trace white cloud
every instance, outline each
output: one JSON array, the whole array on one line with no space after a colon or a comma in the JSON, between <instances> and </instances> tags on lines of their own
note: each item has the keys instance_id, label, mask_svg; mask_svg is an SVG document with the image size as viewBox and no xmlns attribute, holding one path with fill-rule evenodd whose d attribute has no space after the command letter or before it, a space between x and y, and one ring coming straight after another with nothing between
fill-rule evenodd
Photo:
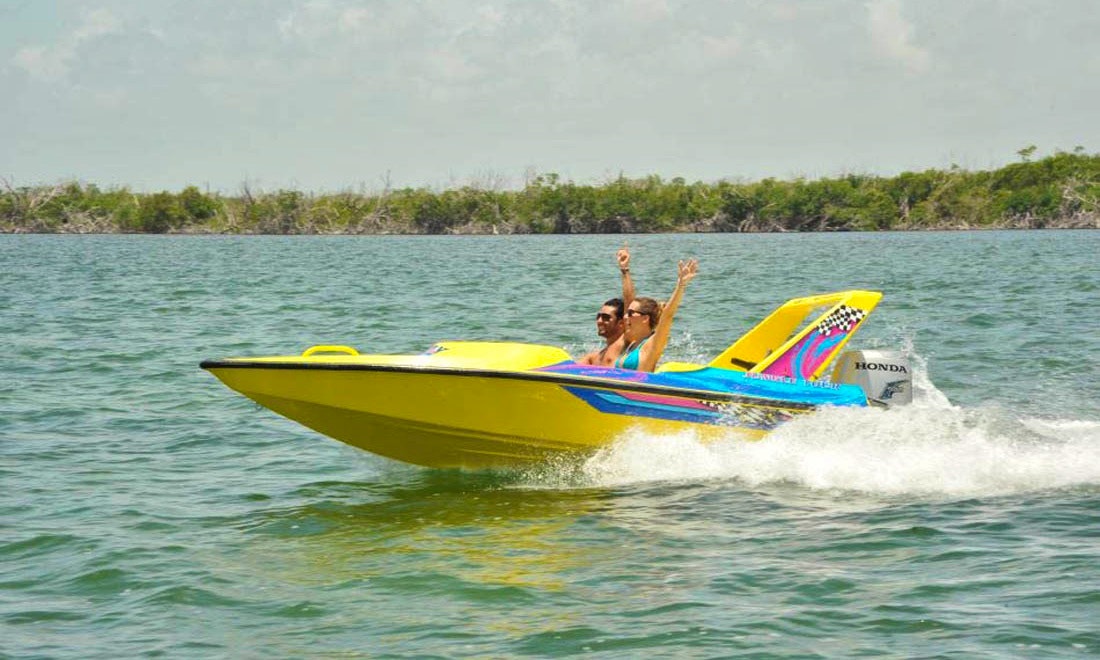
<instances>
[{"instance_id":1,"label":"white cloud","mask_svg":"<svg viewBox=\"0 0 1100 660\"><path fill-rule=\"evenodd\" d=\"M67 76L83 45L100 37L120 32L122 27L121 22L109 11L102 8L85 13L81 24L69 34L62 36L53 46L31 46L20 49L13 58L13 62L34 78L45 81L57 81Z\"/></svg>"},{"instance_id":2,"label":"white cloud","mask_svg":"<svg viewBox=\"0 0 1100 660\"><path fill-rule=\"evenodd\" d=\"M68 69L68 63L74 55L70 52L60 52L55 49L39 46L21 48L13 57L13 62L33 77L42 80L54 80L63 77Z\"/></svg>"},{"instance_id":3,"label":"white cloud","mask_svg":"<svg viewBox=\"0 0 1100 660\"><path fill-rule=\"evenodd\" d=\"M413 185L440 181L448 172L519 171L528 164L582 178L620 170L692 177L822 175L854 168L883 171L952 162L981 167L1030 143L1067 147L1099 141L1092 115L1100 88L1072 72L1092 72L1100 62L1090 37L1100 24L1093 0L1048 4L1036 0L997 4L993 12L964 3L924 4L902 0L820 3L803 0L689 3L682 0L442 0L289 0L235 3L88 1L32 4L12 16L7 47L0 43L0 72L13 103L0 103L0 116L20 128L0 151L0 169L47 180L71 170L95 178L108 175L96 154L114 153L140 164L161 148L181 154L156 168L135 165L116 182L168 186L216 178L231 187L244 175L276 180L290 175L309 185L341 185L349 178L394 168L396 181ZM59 123L75 138L56 140ZM306 165L302 152L326 154Z\"/></svg>"},{"instance_id":4,"label":"white cloud","mask_svg":"<svg viewBox=\"0 0 1100 660\"><path fill-rule=\"evenodd\" d=\"M793 21L799 17L799 9L790 2L779 2L768 5L768 9L773 17L782 21Z\"/></svg>"},{"instance_id":5,"label":"white cloud","mask_svg":"<svg viewBox=\"0 0 1100 660\"><path fill-rule=\"evenodd\" d=\"M483 28L490 30L495 29L503 23L505 16L502 12L493 6L486 5L478 8L477 13Z\"/></svg>"},{"instance_id":6,"label":"white cloud","mask_svg":"<svg viewBox=\"0 0 1100 660\"><path fill-rule=\"evenodd\" d=\"M84 23L73 32L72 39L78 44L97 37L117 32L121 29L121 22L109 11L105 9L101 9L92 11L85 15Z\"/></svg>"},{"instance_id":7,"label":"white cloud","mask_svg":"<svg viewBox=\"0 0 1100 660\"><path fill-rule=\"evenodd\" d=\"M432 71L443 81L454 82L469 81L481 75L482 69L472 63L460 53L448 48L434 50L427 55L427 60Z\"/></svg>"},{"instance_id":8,"label":"white cloud","mask_svg":"<svg viewBox=\"0 0 1100 660\"><path fill-rule=\"evenodd\" d=\"M330 15L328 3L318 2L310 2L301 7L295 7L277 21L278 30L283 37L288 39L297 37L312 36L319 32L327 32L335 26L335 16Z\"/></svg>"},{"instance_id":9,"label":"white cloud","mask_svg":"<svg viewBox=\"0 0 1100 660\"><path fill-rule=\"evenodd\" d=\"M653 22L668 18L670 15L670 9L666 0L625 0L624 3L628 13L638 20L645 22Z\"/></svg>"},{"instance_id":10,"label":"white cloud","mask_svg":"<svg viewBox=\"0 0 1100 660\"><path fill-rule=\"evenodd\" d=\"M365 27L369 24L372 18L372 12L364 8L348 8L341 13L339 19L339 28L343 31L356 31Z\"/></svg>"},{"instance_id":11,"label":"white cloud","mask_svg":"<svg viewBox=\"0 0 1100 660\"><path fill-rule=\"evenodd\" d=\"M377 17L371 9L355 6L343 6L324 0L311 0L297 4L279 19L276 23L280 35L287 39L309 40L326 42L338 34L355 33L371 27Z\"/></svg>"},{"instance_id":12,"label":"white cloud","mask_svg":"<svg viewBox=\"0 0 1100 660\"><path fill-rule=\"evenodd\" d=\"M928 70L930 59L929 51L913 43L913 26L902 16L900 0L873 0L867 3L868 15L868 27L870 31L873 45L882 55L900 62L912 73L922 73Z\"/></svg>"},{"instance_id":13,"label":"white cloud","mask_svg":"<svg viewBox=\"0 0 1100 660\"><path fill-rule=\"evenodd\" d=\"M730 59L739 54L742 48L741 42L738 38L731 36L716 37L707 35L703 37L702 43L704 52L710 59L717 60L723 60Z\"/></svg>"}]
</instances>

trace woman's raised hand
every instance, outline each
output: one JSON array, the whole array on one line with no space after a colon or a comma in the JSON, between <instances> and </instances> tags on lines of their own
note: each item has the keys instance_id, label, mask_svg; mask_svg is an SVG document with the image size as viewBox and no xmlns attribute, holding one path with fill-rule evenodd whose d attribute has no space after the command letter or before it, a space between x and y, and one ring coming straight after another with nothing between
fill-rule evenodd
<instances>
[{"instance_id":1,"label":"woman's raised hand","mask_svg":"<svg viewBox=\"0 0 1100 660\"><path fill-rule=\"evenodd\" d=\"M693 258L686 261L681 260L678 264L678 279L679 283L685 285L693 279L697 273L698 269L698 260Z\"/></svg>"}]
</instances>

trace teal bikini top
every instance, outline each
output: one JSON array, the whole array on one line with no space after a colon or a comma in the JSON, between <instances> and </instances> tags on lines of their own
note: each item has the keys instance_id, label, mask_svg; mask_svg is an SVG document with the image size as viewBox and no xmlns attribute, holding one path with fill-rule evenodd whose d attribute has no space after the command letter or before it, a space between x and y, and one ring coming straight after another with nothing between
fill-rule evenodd
<instances>
[{"instance_id":1,"label":"teal bikini top","mask_svg":"<svg viewBox=\"0 0 1100 660\"><path fill-rule=\"evenodd\" d=\"M636 370L638 369L640 360L640 349L648 340L653 335L650 335L637 344L633 349L616 359L614 366L618 368Z\"/></svg>"}]
</instances>

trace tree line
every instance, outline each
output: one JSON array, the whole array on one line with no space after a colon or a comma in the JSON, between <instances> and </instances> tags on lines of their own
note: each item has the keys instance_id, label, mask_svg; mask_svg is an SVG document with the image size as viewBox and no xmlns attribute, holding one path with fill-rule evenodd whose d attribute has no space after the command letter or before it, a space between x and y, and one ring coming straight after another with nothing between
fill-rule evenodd
<instances>
[{"instance_id":1,"label":"tree line","mask_svg":"<svg viewBox=\"0 0 1100 660\"><path fill-rule=\"evenodd\" d=\"M55 233L436 234L875 231L890 230L992 228L1100 227L1100 154L1088 154L1081 148L1033 160L1035 146L1019 150L1020 161L995 170L933 169L890 176L851 174L821 179L697 182L651 176L636 179L621 177L598 185L578 184L552 173L531 175L521 190L502 190L492 186L469 185L440 191L424 188L316 194L295 190L255 191L246 183L237 194L211 193L189 186L178 192L136 193L125 187L105 189L77 181L45 186L16 187L6 180L0 193L0 232Z\"/></svg>"}]
</instances>

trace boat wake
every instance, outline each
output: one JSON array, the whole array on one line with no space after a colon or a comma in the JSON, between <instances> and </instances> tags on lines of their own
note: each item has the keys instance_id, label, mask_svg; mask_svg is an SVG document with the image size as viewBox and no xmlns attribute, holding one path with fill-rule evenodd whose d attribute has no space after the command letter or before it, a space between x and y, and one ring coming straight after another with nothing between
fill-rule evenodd
<instances>
[{"instance_id":1,"label":"boat wake","mask_svg":"<svg viewBox=\"0 0 1100 660\"><path fill-rule=\"evenodd\" d=\"M832 408L795 419L760 441L744 441L732 433L728 442L702 443L690 433L662 436L633 431L578 466L538 475L535 479L541 487L612 487L649 482L735 479L748 486L785 483L816 490L846 490L871 494L964 497L998 495L1100 485L1100 421L1048 420L1015 417L1011 411L995 407L966 409L954 406L928 380L926 367L917 360L914 378L915 401L911 405L889 410L862 408Z\"/></svg>"}]
</instances>

